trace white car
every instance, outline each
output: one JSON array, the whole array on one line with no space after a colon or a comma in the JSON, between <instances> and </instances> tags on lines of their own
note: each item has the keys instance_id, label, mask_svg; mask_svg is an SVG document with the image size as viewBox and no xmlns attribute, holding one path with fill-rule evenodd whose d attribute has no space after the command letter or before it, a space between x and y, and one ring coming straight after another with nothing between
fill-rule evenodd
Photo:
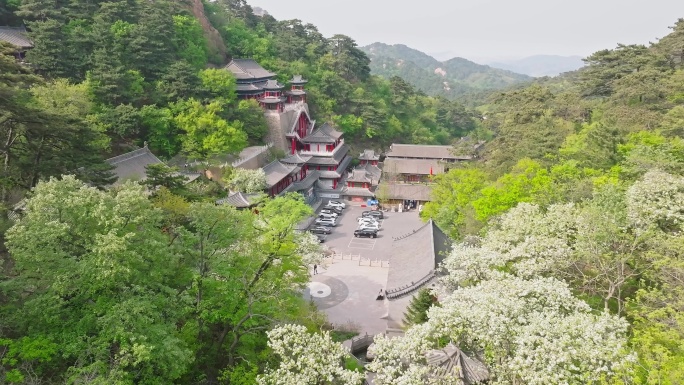
<instances>
[{"instance_id":1,"label":"white car","mask_svg":"<svg viewBox=\"0 0 684 385\"><path fill-rule=\"evenodd\" d=\"M318 218L317 220L316 218L315 224L322 226L333 227L337 226L336 225L336 220L333 218Z\"/></svg>"},{"instance_id":2,"label":"white car","mask_svg":"<svg viewBox=\"0 0 684 385\"><path fill-rule=\"evenodd\" d=\"M360 230L368 230L366 229L375 230L379 230L379 227L376 223L375 225L371 224L360 224L358 228Z\"/></svg>"},{"instance_id":3,"label":"white car","mask_svg":"<svg viewBox=\"0 0 684 385\"><path fill-rule=\"evenodd\" d=\"M338 213L331 210L323 209L320 212L320 214L327 214L331 215L335 217L338 217L339 215Z\"/></svg>"},{"instance_id":4,"label":"white car","mask_svg":"<svg viewBox=\"0 0 684 385\"><path fill-rule=\"evenodd\" d=\"M357 217L357 222L360 223L372 223L379 224L379 223L376 219L372 218L363 218L359 217L358 219Z\"/></svg>"},{"instance_id":5,"label":"white car","mask_svg":"<svg viewBox=\"0 0 684 385\"><path fill-rule=\"evenodd\" d=\"M345 209L346 208L346 204L344 202L336 201L330 201L325 205L331 207L336 207L341 209Z\"/></svg>"},{"instance_id":6,"label":"white car","mask_svg":"<svg viewBox=\"0 0 684 385\"><path fill-rule=\"evenodd\" d=\"M319 213L319 217L330 217L337 218L338 216L338 214L336 213L326 211L322 211Z\"/></svg>"}]
</instances>

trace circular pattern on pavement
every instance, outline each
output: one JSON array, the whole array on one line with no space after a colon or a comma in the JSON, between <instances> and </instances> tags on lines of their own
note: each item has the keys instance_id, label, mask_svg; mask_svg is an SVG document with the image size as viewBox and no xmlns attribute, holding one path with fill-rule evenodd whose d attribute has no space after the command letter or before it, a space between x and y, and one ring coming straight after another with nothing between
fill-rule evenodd
<instances>
[{"instance_id":1,"label":"circular pattern on pavement","mask_svg":"<svg viewBox=\"0 0 684 385\"><path fill-rule=\"evenodd\" d=\"M323 283L319 282L309 282L308 287L309 293L311 297L320 298L324 298L329 296L332 292L331 288L327 285Z\"/></svg>"},{"instance_id":2,"label":"circular pattern on pavement","mask_svg":"<svg viewBox=\"0 0 684 385\"><path fill-rule=\"evenodd\" d=\"M349 290L345 283L339 279L327 276L318 275L313 277L314 281L310 282L304 292L304 299L313 301L319 310L322 310L336 306L345 300L349 294Z\"/></svg>"}]
</instances>

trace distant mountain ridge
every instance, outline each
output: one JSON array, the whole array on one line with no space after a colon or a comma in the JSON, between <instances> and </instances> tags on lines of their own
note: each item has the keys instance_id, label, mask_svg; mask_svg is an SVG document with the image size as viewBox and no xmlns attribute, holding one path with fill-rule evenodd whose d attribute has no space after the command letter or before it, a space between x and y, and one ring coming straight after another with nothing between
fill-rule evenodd
<instances>
[{"instance_id":1,"label":"distant mountain ridge","mask_svg":"<svg viewBox=\"0 0 684 385\"><path fill-rule=\"evenodd\" d=\"M453 98L469 94L505 88L515 84L534 80L529 76L475 63L463 58L455 58L442 62L420 51L401 44L389 45L382 43L374 43L361 48L371 59L371 73L388 78L394 76L402 77L406 81L429 95Z\"/></svg>"},{"instance_id":2,"label":"distant mountain ridge","mask_svg":"<svg viewBox=\"0 0 684 385\"><path fill-rule=\"evenodd\" d=\"M491 62L485 63L492 67L511 71L536 77L549 76L556 76L562 73L576 70L584 66L581 56L538 55L532 56L520 59Z\"/></svg>"}]
</instances>

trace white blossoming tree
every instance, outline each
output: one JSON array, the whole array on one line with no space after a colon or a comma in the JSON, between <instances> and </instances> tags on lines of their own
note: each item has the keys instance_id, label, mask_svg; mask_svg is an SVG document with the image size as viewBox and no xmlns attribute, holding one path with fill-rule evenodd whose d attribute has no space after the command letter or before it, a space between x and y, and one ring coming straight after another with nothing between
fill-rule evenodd
<instances>
[{"instance_id":1,"label":"white blossoming tree","mask_svg":"<svg viewBox=\"0 0 684 385\"><path fill-rule=\"evenodd\" d=\"M344 363L349 354L341 344L333 341L327 332L320 334L309 333L304 326L287 324L275 328L268 333L269 340L268 344L280 362L278 367L267 370L265 374L258 377L257 381L259 385L360 385L366 376L362 373L344 368Z\"/></svg>"},{"instance_id":2,"label":"white blossoming tree","mask_svg":"<svg viewBox=\"0 0 684 385\"><path fill-rule=\"evenodd\" d=\"M553 278L539 278L527 280L503 273L498 276L469 287L457 289L442 302L442 306L430 309L428 322L408 330L404 337L391 339L381 337L376 339L374 352L377 358L367 367L377 373L376 384L429 384L437 380L428 375L432 370L426 363L423 355L428 350L442 347L445 341L453 341L465 350L480 354L490 369L493 384L540 384L589 383L612 375L627 362L628 357L625 353L627 323L620 318L606 313L595 315L587 304L574 297L566 284Z\"/></svg>"},{"instance_id":3,"label":"white blossoming tree","mask_svg":"<svg viewBox=\"0 0 684 385\"><path fill-rule=\"evenodd\" d=\"M266 177L264 172L262 169L252 170L237 168L232 171L232 172L226 181L227 185L231 190L246 193L255 193L260 192L266 188Z\"/></svg>"}]
</instances>

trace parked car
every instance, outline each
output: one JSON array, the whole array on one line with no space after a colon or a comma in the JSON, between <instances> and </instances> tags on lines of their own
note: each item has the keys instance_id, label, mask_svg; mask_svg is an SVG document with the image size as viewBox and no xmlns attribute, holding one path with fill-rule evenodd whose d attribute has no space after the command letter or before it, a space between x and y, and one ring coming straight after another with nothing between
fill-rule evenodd
<instances>
[{"instance_id":1,"label":"parked car","mask_svg":"<svg viewBox=\"0 0 684 385\"><path fill-rule=\"evenodd\" d=\"M328 206L336 206L342 209L344 209L346 208L346 204L344 202L338 201L330 201L325 205Z\"/></svg>"},{"instance_id":2,"label":"parked car","mask_svg":"<svg viewBox=\"0 0 684 385\"><path fill-rule=\"evenodd\" d=\"M377 238L378 236L378 232L377 230L369 229L359 229L354 231L354 236L358 238L359 237Z\"/></svg>"},{"instance_id":3,"label":"parked car","mask_svg":"<svg viewBox=\"0 0 684 385\"><path fill-rule=\"evenodd\" d=\"M385 218L384 217L384 215L382 211L365 211L363 212L362 213L362 217L373 217L381 219Z\"/></svg>"},{"instance_id":4,"label":"parked car","mask_svg":"<svg viewBox=\"0 0 684 385\"><path fill-rule=\"evenodd\" d=\"M326 206L320 211L329 211L334 212L338 214L342 214L342 209L339 208L334 206Z\"/></svg>"},{"instance_id":5,"label":"parked car","mask_svg":"<svg viewBox=\"0 0 684 385\"><path fill-rule=\"evenodd\" d=\"M369 216L365 217L357 217L357 222L367 221L372 222L379 222L377 218Z\"/></svg>"},{"instance_id":6,"label":"parked car","mask_svg":"<svg viewBox=\"0 0 684 385\"><path fill-rule=\"evenodd\" d=\"M340 215L342 213L335 211L337 210L323 209L320 212L320 213L329 214L336 216L336 217Z\"/></svg>"},{"instance_id":7,"label":"parked car","mask_svg":"<svg viewBox=\"0 0 684 385\"><path fill-rule=\"evenodd\" d=\"M337 214L323 213L319 213L318 217L321 218L328 218L337 219L338 215Z\"/></svg>"},{"instance_id":8,"label":"parked car","mask_svg":"<svg viewBox=\"0 0 684 385\"><path fill-rule=\"evenodd\" d=\"M367 229L359 229L354 231L354 236L357 237L366 237L377 238L377 230Z\"/></svg>"},{"instance_id":9,"label":"parked car","mask_svg":"<svg viewBox=\"0 0 684 385\"><path fill-rule=\"evenodd\" d=\"M325 240L327 237L327 235L320 234L316 234L317 237L320 243L326 242L325 241Z\"/></svg>"},{"instance_id":10,"label":"parked car","mask_svg":"<svg viewBox=\"0 0 684 385\"><path fill-rule=\"evenodd\" d=\"M379 222L376 220L372 218L360 218L362 219L358 219L357 221L359 225L363 224L367 224L378 225L379 227Z\"/></svg>"},{"instance_id":11,"label":"parked car","mask_svg":"<svg viewBox=\"0 0 684 385\"><path fill-rule=\"evenodd\" d=\"M315 220L315 224L322 226L331 227L335 227L336 225L336 220L332 218L319 218Z\"/></svg>"},{"instance_id":12,"label":"parked car","mask_svg":"<svg viewBox=\"0 0 684 385\"><path fill-rule=\"evenodd\" d=\"M309 229L310 232L316 234L329 234L333 231L328 227L318 226L316 226Z\"/></svg>"},{"instance_id":13,"label":"parked car","mask_svg":"<svg viewBox=\"0 0 684 385\"><path fill-rule=\"evenodd\" d=\"M362 224L358 226L358 229L371 229L377 231L379 231L380 227L377 225L366 224Z\"/></svg>"}]
</instances>

